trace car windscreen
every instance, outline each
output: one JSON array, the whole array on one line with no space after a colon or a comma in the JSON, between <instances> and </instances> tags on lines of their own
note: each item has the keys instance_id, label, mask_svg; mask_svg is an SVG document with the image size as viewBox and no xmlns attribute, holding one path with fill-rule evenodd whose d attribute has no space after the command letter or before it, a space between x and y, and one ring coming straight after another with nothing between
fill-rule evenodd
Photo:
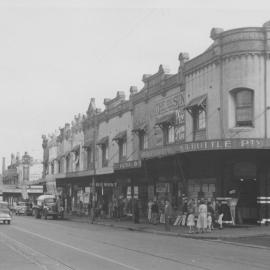
<instances>
[{"instance_id":1,"label":"car windscreen","mask_svg":"<svg viewBox=\"0 0 270 270\"><path fill-rule=\"evenodd\" d=\"M43 201L48 204L53 203L57 202L56 201L56 199L54 198L47 198Z\"/></svg>"},{"instance_id":2,"label":"car windscreen","mask_svg":"<svg viewBox=\"0 0 270 270\"><path fill-rule=\"evenodd\" d=\"M0 202L0 209L1 211L5 210L9 211L8 205L6 204L1 204Z\"/></svg>"},{"instance_id":3,"label":"car windscreen","mask_svg":"<svg viewBox=\"0 0 270 270\"><path fill-rule=\"evenodd\" d=\"M23 202L18 203L19 206L27 206L27 203Z\"/></svg>"},{"instance_id":4,"label":"car windscreen","mask_svg":"<svg viewBox=\"0 0 270 270\"><path fill-rule=\"evenodd\" d=\"M0 213L7 214L11 213L10 212L8 208L3 209L5 208L0 208Z\"/></svg>"}]
</instances>

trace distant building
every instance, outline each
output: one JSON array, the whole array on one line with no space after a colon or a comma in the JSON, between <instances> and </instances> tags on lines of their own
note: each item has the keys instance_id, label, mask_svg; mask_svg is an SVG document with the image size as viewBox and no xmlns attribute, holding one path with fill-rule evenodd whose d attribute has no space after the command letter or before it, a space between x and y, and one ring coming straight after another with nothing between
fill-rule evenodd
<instances>
[{"instance_id":1,"label":"distant building","mask_svg":"<svg viewBox=\"0 0 270 270\"><path fill-rule=\"evenodd\" d=\"M5 158L3 158L2 168L3 174L3 183L2 187L3 199L11 204L16 201L23 199L27 199L32 191L31 186L34 183L30 183L42 178L42 172L43 166L41 162L33 159L26 151L21 159L19 152L17 155L11 154L11 162L7 169L5 167ZM39 193L43 193L43 190L39 189ZM35 195L37 192L37 188L34 191Z\"/></svg>"}]
</instances>

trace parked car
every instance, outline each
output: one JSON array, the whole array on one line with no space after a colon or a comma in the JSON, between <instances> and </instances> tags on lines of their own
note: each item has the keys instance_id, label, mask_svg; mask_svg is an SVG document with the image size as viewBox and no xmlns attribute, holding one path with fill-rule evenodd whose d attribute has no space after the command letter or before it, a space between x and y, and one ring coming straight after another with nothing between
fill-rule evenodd
<instances>
[{"instance_id":1,"label":"parked car","mask_svg":"<svg viewBox=\"0 0 270 270\"><path fill-rule=\"evenodd\" d=\"M0 202L0 221L4 223L5 224L10 224L11 222L11 212L8 206L8 203L6 202Z\"/></svg>"},{"instance_id":2,"label":"parked car","mask_svg":"<svg viewBox=\"0 0 270 270\"><path fill-rule=\"evenodd\" d=\"M37 198L37 202L34 206L33 204L33 214L35 217L36 218L42 218L47 219L48 216L51 216L53 219L57 219L58 217L62 219L64 218L64 208L60 206L55 195L42 195Z\"/></svg>"},{"instance_id":3,"label":"parked car","mask_svg":"<svg viewBox=\"0 0 270 270\"><path fill-rule=\"evenodd\" d=\"M32 215L32 204L28 202L18 202L18 203L15 208L15 214L18 215Z\"/></svg>"}]
</instances>

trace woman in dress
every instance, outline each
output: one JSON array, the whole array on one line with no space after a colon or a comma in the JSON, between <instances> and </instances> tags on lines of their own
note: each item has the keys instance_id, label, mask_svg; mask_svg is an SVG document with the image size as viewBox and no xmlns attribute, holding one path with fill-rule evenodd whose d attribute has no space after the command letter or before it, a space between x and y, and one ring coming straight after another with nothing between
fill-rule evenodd
<instances>
[{"instance_id":1,"label":"woman in dress","mask_svg":"<svg viewBox=\"0 0 270 270\"><path fill-rule=\"evenodd\" d=\"M189 228L189 233L193 233L194 231L195 224L195 220L194 213L192 212L190 212L187 218L187 225Z\"/></svg>"},{"instance_id":2,"label":"woman in dress","mask_svg":"<svg viewBox=\"0 0 270 270\"><path fill-rule=\"evenodd\" d=\"M207 206L204 201L205 200L201 200L198 211L199 212L197 224L197 228L199 233L202 232L202 233L206 231L207 227Z\"/></svg>"}]
</instances>

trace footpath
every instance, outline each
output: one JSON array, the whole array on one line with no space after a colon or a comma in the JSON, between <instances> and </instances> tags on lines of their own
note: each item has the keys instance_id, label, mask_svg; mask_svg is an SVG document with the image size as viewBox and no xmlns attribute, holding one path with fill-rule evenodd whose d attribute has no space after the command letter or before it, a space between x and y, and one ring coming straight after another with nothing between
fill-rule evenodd
<instances>
[{"instance_id":1,"label":"footpath","mask_svg":"<svg viewBox=\"0 0 270 270\"><path fill-rule=\"evenodd\" d=\"M94 224L132 231L135 231L149 233L160 235L175 236L189 238L210 240L224 240L228 239L249 237L260 236L270 236L270 226L260 225L245 225L227 226L222 229L215 229L211 232L201 233L189 233L188 227L178 226L171 226L171 231L166 231L164 224L158 224L156 225L150 224L145 220L141 220L139 224L135 224L133 221L124 219L123 220L109 219L102 219L98 218L94 220ZM66 215L66 219L75 222L90 223L89 217L81 216L70 215Z\"/></svg>"}]
</instances>

